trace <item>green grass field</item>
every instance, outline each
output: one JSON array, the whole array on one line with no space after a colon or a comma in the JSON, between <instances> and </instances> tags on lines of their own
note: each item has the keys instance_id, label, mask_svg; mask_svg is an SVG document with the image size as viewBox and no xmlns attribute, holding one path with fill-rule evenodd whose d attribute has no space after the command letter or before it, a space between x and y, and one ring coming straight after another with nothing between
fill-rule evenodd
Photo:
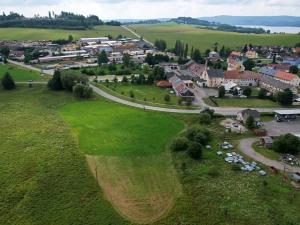
<instances>
[{"instance_id":1,"label":"green grass field","mask_svg":"<svg viewBox=\"0 0 300 225\"><path fill-rule=\"evenodd\" d=\"M280 108L281 106L275 102L269 100L265 100L254 98L224 98L220 99L218 98L214 98L214 99L217 103L219 107L233 107L252 108ZM215 105L209 98L205 98L204 100L208 105L215 106Z\"/></svg>"},{"instance_id":2,"label":"green grass field","mask_svg":"<svg viewBox=\"0 0 300 225\"><path fill-rule=\"evenodd\" d=\"M219 49L223 44L227 47L234 48L240 48L247 43L251 43L254 45L269 45L267 46L275 45L294 46L300 39L299 35L270 35L244 34L229 32L225 32L202 29L195 26L187 25L181 25L170 23L165 24L147 25L139 25L131 26L129 27L148 40L153 42L157 39L163 39L167 41L168 48L174 48L176 40L180 40L184 42L189 44L190 50L193 45L195 49L199 47L202 53L209 48L213 48L214 43L219 43Z\"/></svg>"},{"instance_id":3,"label":"green grass field","mask_svg":"<svg viewBox=\"0 0 300 225\"><path fill-rule=\"evenodd\" d=\"M29 80L40 81L44 81L48 80L49 77L45 75L43 76L41 76L39 72L35 71L30 71L14 65L10 64L0 64L0 79L3 77L6 72L9 72L10 74L16 82L24 82Z\"/></svg>"},{"instance_id":4,"label":"green grass field","mask_svg":"<svg viewBox=\"0 0 300 225\"><path fill-rule=\"evenodd\" d=\"M67 39L69 35L73 36L75 40L86 37L94 37L110 35L116 37L121 34L127 37L132 37L131 33L121 27L115 26L99 26L89 30L73 30L53 29L49 29L27 28L0 28L0 40L48 40L63 39Z\"/></svg>"},{"instance_id":5,"label":"green grass field","mask_svg":"<svg viewBox=\"0 0 300 225\"><path fill-rule=\"evenodd\" d=\"M238 135L224 131L219 124L223 118L213 120L212 124L206 126L213 134L212 151L203 150L203 160L194 161L183 152L169 154L168 142L185 127L197 124L197 115L173 115L140 110L126 107L100 99L81 101L73 98L71 94L64 92L49 92L45 86L37 85L28 89L26 85L19 85L15 91L0 90L0 208L0 224L11 225L43 225L47 224L98 225L129 225L135 222L144 223L160 220L150 224L157 225L172 225L176 224L195 225L211 225L215 224L226 225L284 225L299 224L300 193L283 180L282 174L260 177L256 172L250 174L232 170L231 165L225 163L224 158L216 155L219 143L225 140L237 146L239 139L248 137L252 134ZM119 214L133 222L129 222Z\"/></svg>"},{"instance_id":6,"label":"green grass field","mask_svg":"<svg viewBox=\"0 0 300 225\"><path fill-rule=\"evenodd\" d=\"M166 152L166 147L171 139L184 128L183 124L173 117L167 114L156 113L124 107L120 105L101 100L92 102L80 102L67 105L61 109L62 115L71 126L76 137L78 137L79 145L83 153L88 155L87 158L93 173L96 170L94 174L99 180L100 184L109 200L120 214L134 222L141 223L149 223L155 221L168 212L173 205L177 196L180 192L180 186L172 164L169 152Z\"/></svg>"},{"instance_id":7,"label":"green grass field","mask_svg":"<svg viewBox=\"0 0 300 225\"><path fill-rule=\"evenodd\" d=\"M271 149L266 148L264 147L258 146L258 143L254 143L253 146L252 146L255 151L266 157L270 159L277 160L279 160L280 156L280 154Z\"/></svg>"},{"instance_id":8,"label":"green grass field","mask_svg":"<svg viewBox=\"0 0 300 225\"><path fill-rule=\"evenodd\" d=\"M49 92L45 86L36 85L32 88L28 88L19 84L17 90L11 91L4 91L0 89L0 164L0 224L11 225L29 225L62 224L86 225L103 224L128 224L115 211L104 197L95 180L90 173L84 156L80 153L77 143L68 126L58 112L58 108L63 105L74 101L72 95L62 92Z\"/></svg>"}]
</instances>

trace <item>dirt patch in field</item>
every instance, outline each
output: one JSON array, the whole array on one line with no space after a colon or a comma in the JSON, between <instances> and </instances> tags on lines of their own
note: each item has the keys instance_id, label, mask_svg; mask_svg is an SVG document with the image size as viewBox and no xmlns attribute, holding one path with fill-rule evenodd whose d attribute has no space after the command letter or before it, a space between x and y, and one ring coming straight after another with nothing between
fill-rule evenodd
<instances>
[{"instance_id":1,"label":"dirt patch in field","mask_svg":"<svg viewBox=\"0 0 300 225\"><path fill-rule=\"evenodd\" d=\"M122 216L135 223L142 224L149 224L159 220L161 218L168 213L173 206L177 197L180 195L181 191L180 185L177 179L175 172L172 167L164 164L162 166L154 157L149 159L141 157L134 159L126 159L118 157L96 156L86 156L88 164L99 185L103 190L107 198L113 206Z\"/></svg>"}]
</instances>

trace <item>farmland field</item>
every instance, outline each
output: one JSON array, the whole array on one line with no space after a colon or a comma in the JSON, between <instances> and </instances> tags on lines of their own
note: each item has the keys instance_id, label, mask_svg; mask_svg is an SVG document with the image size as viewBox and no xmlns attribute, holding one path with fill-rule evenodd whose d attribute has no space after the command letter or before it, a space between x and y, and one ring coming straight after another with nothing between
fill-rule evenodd
<instances>
[{"instance_id":1,"label":"farmland field","mask_svg":"<svg viewBox=\"0 0 300 225\"><path fill-rule=\"evenodd\" d=\"M24 82L29 80L38 81L45 81L49 78L46 75L42 76L36 71L30 71L17 66L12 64L0 64L0 80L6 72L9 72L10 74L16 82Z\"/></svg>"},{"instance_id":2,"label":"farmland field","mask_svg":"<svg viewBox=\"0 0 300 225\"><path fill-rule=\"evenodd\" d=\"M89 30L74 30L52 29L26 28L0 28L0 40L48 40L63 39L67 39L69 35L73 36L75 40L85 37L97 37L102 36L111 35L115 37L121 34L127 37L132 37L131 33L121 27L115 26L98 26L94 28Z\"/></svg>"},{"instance_id":3,"label":"farmland field","mask_svg":"<svg viewBox=\"0 0 300 225\"><path fill-rule=\"evenodd\" d=\"M254 45L269 45L267 46L276 45L283 45L293 47L295 43L299 42L300 36L298 35L286 34L273 34L269 35L259 34L261 35L253 34L245 34L229 32L225 32L202 29L195 26L189 25L181 25L170 23L165 24L147 25L138 25L130 26L131 29L135 31L143 37L152 42L153 42L157 39L163 39L167 41L168 48L174 48L176 40L180 40L184 42L189 44L190 50L193 45L195 49L199 47L202 53L209 48L213 48L214 43L219 43L219 48L223 45L230 48L240 48L247 43L251 43Z\"/></svg>"}]
</instances>

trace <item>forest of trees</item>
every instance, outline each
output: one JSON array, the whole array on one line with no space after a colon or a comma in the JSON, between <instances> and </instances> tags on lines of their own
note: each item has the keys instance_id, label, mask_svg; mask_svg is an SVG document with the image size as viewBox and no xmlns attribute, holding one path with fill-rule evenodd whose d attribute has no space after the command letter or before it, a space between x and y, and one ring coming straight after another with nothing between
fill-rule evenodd
<instances>
[{"instance_id":1,"label":"forest of trees","mask_svg":"<svg viewBox=\"0 0 300 225\"><path fill-rule=\"evenodd\" d=\"M116 21L112 21L104 23L99 17L95 15L91 15L86 17L82 15L78 15L73 13L67 12L61 12L60 14L56 14L53 12L49 12L48 16L43 17L36 15L32 18L27 18L17 13L12 12L7 15L4 12L0 17L0 27L15 27L38 28L51 28L74 29L88 29L98 25L102 25L107 24L105 25L119 26L122 24Z\"/></svg>"}]
</instances>

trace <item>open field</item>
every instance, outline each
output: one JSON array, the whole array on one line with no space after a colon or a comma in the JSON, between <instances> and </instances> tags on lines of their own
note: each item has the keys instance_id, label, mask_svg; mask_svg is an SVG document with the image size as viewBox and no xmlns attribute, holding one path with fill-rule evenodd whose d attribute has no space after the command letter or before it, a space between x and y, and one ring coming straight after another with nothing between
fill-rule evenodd
<instances>
[{"instance_id":1,"label":"open field","mask_svg":"<svg viewBox=\"0 0 300 225\"><path fill-rule=\"evenodd\" d=\"M9 72L10 74L16 82L24 82L29 80L38 81L47 81L49 77L46 75L41 76L37 71L30 71L17 66L12 64L0 64L0 79L3 77L6 72Z\"/></svg>"},{"instance_id":2,"label":"open field","mask_svg":"<svg viewBox=\"0 0 300 225\"><path fill-rule=\"evenodd\" d=\"M73 30L53 29L49 29L27 28L0 28L0 40L48 40L63 39L67 39L69 35L73 36L75 40L85 37L97 37L102 36L111 35L115 37L121 34L127 37L132 37L133 35L122 27L114 26L98 26L94 28L89 30Z\"/></svg>"},{"instance_id":3,"label":"open field","mask_svg":"<svg viewBox=\"0 0 300 225\"><path fill-rule=\"evenodd\" d=\"M124 107L120 105L103 101L96 101L92 102L80 102L67 105L61 109L62 115L71 126L75 135L78 137L80 149L86 154L91 168L97 178L107 197L120 214L134 222L141 223L149 223L157 220L172 208L175 202L176 197L180 194L180 186L171 161L171 157L169 152L165 151L168 144L171 139L184 128L183 123L178 121L174 117L167 114L156 113Z\"/></svg>"},{"instance_id":4,"label":"open field","mask_svg":"<svg viewBox=\"0 0 300 225\"><path fill-rule=\"evenodd\" d=\"M265 100L254 98L214 98L214 100L218 105L220 107L233 107L252 108L280 108L281 106L277 103L270 100ZM209 98L205 98L204 100L206 103L207 104L212 106L216 106Z\"/></svg>"},{"instance_id":5,"label":"open field","mask_svg":"<svg viewBox=\"0 0 300 225\"><path fill-rule=\"evenodd\" d=\"M130 26L130 28L148 40L153 42L157 39L162 39L166 40L169 48L174 48L176 40L180 40L184 42L189 44L190 50L193 45L195 49L199 47L202 53L209 48L213 48L214 43L219 43L219 48L223 45L230 48L240 48L247 43L251 43L254 45L277 45L294 46L299 40L299 35L285 34L287 35L268 35L260 34L262 35L252 34L245 34L229 32L225 32L202 29L195 26L189 25L181 25L170 23L165 24L145 25L138 25Z\"/></svg>"},{"instance_id":6,"label":"open field","mask_svg":"<svg viewBox=\"0 0 300 225\"><path fill-rule=\"evenodd\" d=\"M94 178L90 173L84 157L78 149L77 143L68 126L57 111L58 107L75 100L70 94L62 92L49 92L45 86L35 85L30 89L25 85L18 85L18 89L13 91L4 91L0 89L0 177L0 224L11 225L34 225L57 224L91 225L128 224L114 210L108 201L106 201Z\"/></svg>"},{"instance_id":7,"label":"open field","mask_svg":"<svg viewBox=\"0 0 300 225\"><path fill-rule=\"evenodd\" d=\"M266 148L262 146L258 146L258 143L254 143L253 146L252 146L255 151L270 159L275 160L279 160L280 156L280 154L271 149Z\"/></svg>"},{"instance_id":8,"label":"open field","mask_svg":"<svg viewBox=\"0 0 300 225\"><path fill-rule=\"evenodd\" d=\"M186 126L197 124L197 115L173 115L146 111L130 108L103 100L78 101L67 92L49 92L45 86L35 85L30 89L20 84L15 91L4 91L0 88L0 188L0 224L11 225L34 225L57 224L92 225L118 225L135 224L123 219L120 215L135 222L143 223L155 221L152 225L172 225L176 224L195 225L211 225L215 224L226 225L284 225L299 224L300 193L283 180L282 174L273 175L265 168L269 173L267 177L261 177L256 173L247 174L240 171L233 171L231 165L224 163L224 158L216 155L219 143L225 140L237 146L239 139L252 136L248 133L240 135L225 133L219 124L223 118L214 120L212 124L206 126L212 133L213 139L211 143L213 151L203 150L203 159L199 161L192 160L183 152L171 154L168 148L169 141ZM96 178L92 177L88 165Z\"/></svg>"}]
</instances>

